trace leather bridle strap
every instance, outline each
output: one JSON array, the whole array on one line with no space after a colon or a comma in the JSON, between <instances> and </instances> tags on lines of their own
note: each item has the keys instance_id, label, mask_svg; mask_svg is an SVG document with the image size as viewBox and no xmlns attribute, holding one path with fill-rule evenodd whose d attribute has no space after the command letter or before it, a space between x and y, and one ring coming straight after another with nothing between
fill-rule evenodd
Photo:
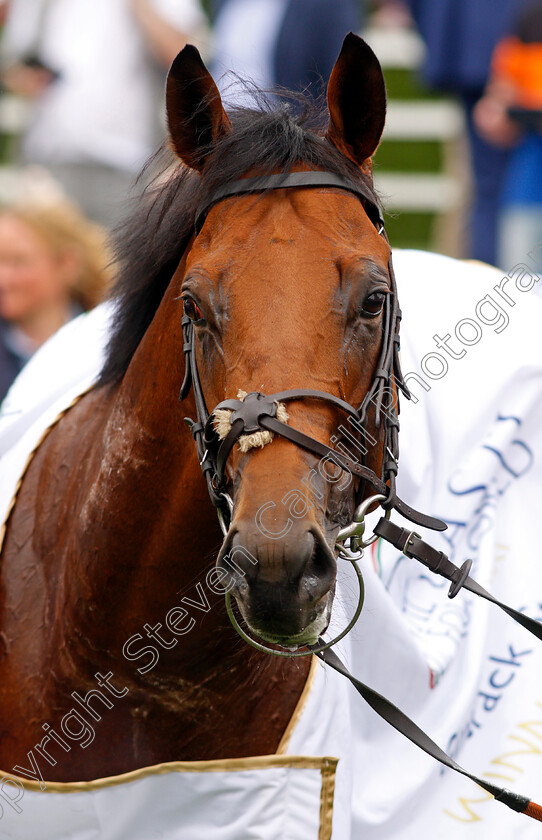
<instances>
[{"instance_id":1,"label":"leather bridle strap","mask_svg":"<svg viewBox=\"0 0 542 840\"><path fill-rule=\"evenodd\" d=\"M329 648L316 654L324 663L349 680L352 685L374 711L383 719L423 751L447 767L467 777L493 796L498 801L502 802L517 813L522 813L542 822L542 808L528 798L493 784L468 772L446 753L413 721L396 706L380 694L369 687L351 674L334 651Z\"/></svg>"},{"instance_id":2,"label":"leather bridle strap","mask_svg":"<svg viewBox=\"0 0 542 840\"><path fill-rule=\"evenodd\" d=\"M462 587L494 604L506 613L522 626L542 641L542 624L522 613L506 605L494 597L469 575L470 568L472 564L470 560L465 562L461 568L452 563L444 552L437 550L423 540L420 536L381 517L374 529L374 533L386 540L408 557L416 559L433 572L442 576L453 583L448 594L450 598L454 598Z\"/></svg>"},{"instance_id":3,"label":"leather bridle strap","mask_svg":"<svg viewBox=\"0 0 542 840\"><path fill-rule=\"evenodd\" d=\"M321 187L343 189L351 192L367 201L370 207L374 209L375 216L380 225L384 228L384 222L380 210L370 189L361 180L355 182L334 173L317 170L273 174L249 178L243 178L225 185L217 189L198 206L196 213L195 225L196 235L200 231L208 213L215 204L227 198L240 195L262 193L270 190L292 188L316 188Z\"/></svg>"},{"instance_id":4,"label":"leather bridle strap","mask_svg":"<svg viewBox=\"0 0 542 840\"><path fill-rule=\"evenodd\" d=\"M262 417L260 423L263 428L276 433L289 440L298 446L322 458L328 458L345 470L368 482L375 490L379 494L387 496L389 492L389 487L383 480L379 479L370 468L350 459L326 445L285 424L274 418L268 417ZM396 495L393 506L396 510L411 522L439 531L445 530L447 526L441 520L415 510Z\"/></svg>"}]
</instances>

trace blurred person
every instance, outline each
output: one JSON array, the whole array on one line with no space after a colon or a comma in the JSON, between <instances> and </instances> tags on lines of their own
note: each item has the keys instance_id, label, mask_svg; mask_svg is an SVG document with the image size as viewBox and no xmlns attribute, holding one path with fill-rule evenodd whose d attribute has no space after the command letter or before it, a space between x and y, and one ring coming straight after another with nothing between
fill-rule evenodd
<instances>
[{"instance_id":1,"label":"blurred person","mask_svg":"<svg viewBox=\"0 0 542 840\"><path fill-rule=\"evenodd\" d=\"M501 196L499 226L499 265L507 271L525 260L527 255L542 243L542 0L530 0L510 33L498 43L493 55L491 77L484 96L476 106L474 117L479 130L492 144L512 150L506 171Z\"/></svg>"},{"instance_id":2,"label":"blurred person","mask_svg":"<svg viewBox=\"0 0 542 840\"><path fill-rule=\"evenodd\" d=\"M198 0L9 0L7 19L1 44L2 81L6 88L33 101L31 120L22 142L22 161L46 166L89 217L110 228L123 212L122 200L128 193L134 177L164 137L160 114L166 70L175 56L188 40L198 42L205 28L205 19Z\"/></svg>"},{"instance_id":3,"label":"blurred person","mask_svg":"<svg viewBox=\"0 0 542 840\"><path fill-rule=\"evenodd\" d=\"M469 256L491 264L497 262L497 211L500 193L509 156L508 150L491 144L481 135L473 121L473 112L477 102L482 96L488 79L492 53L496 44L509 30L515 15L524 4L524 0L453 0L406 0L422 37L426 43L427 51L424 73L427 82L434 88L453 93L459 97L465 110L473 176L473 195L471 212L467 231Z\"/></svg>"},{"instance_id":4,"label":"blurred person","mask_svg":"<svg viewBox=\"0 0 542 840\"><path fill-rule=\"evenodd\" d=\"M110 260L106 245L106 232L83 217L76 207L66 201L43 202L29 200L18 203L0 205L0 403L14 379L34 352L65 323L82 312L93 308L103 297L108 281Z\"/></svg>"},{"instance_id":5,"label":"blurred person","mask_svg":"<svg viewBox=\"0 0 542 840\"><path fill-rule=\"evenodd\" d=\"M349 31L358 31L361 25L361 5L358 0L213 0L213 75L227 103L250 104L250 89L238 83L239 79L254 83L258 88L268 91L277 86L295 91L303 91L314 98L323 92L345 36Z\"/></svg>"},{"instance_id":6,"label":"blurred person","mask_svg":"<svg viewBox=\"0 0 542 840\"><path fill-rule=\"evenodd\" d=\"M373 4L374 10L371 16L371 25L379 27L390 28L401 28L410 27L413 23L411 14L406 0L373 0Z\"/></svg>"}]
</instances>

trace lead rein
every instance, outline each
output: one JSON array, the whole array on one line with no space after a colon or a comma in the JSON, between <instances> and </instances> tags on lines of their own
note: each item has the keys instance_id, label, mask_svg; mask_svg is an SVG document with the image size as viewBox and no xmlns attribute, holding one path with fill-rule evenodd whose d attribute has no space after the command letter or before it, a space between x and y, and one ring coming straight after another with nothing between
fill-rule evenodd
<instances>
[{"instance_id":1,"label":"lead rein","mask_svg":"<svg viewBox=\"0 0 542 840\"><path fill-rule=\"evenodd\" d=\"M391 702L359 680L351 674L334 651L330 648L316 653L319 659L350 681L353 686L368 704L379 716L426 753L444 765L467 777L493 796L498 801L502 802L517 813L522 813L534 819L542 822L542 807L528 798L495 785L468 772L458 764L446 753L416 724L405 714Z\"/></svg>"},{"instance_id":2,"label":"lead rein","mask_svg":"<svg viewBox=\"0 0 542 840\"><path fill-rule=\"evenodd\" d=\"M515 811L542 822L542 807L528 798L499 787L468 772L458 764L443 750L415 723L391 702L352 675L332 649L314 651L323 662L348 679L353 686L374 711L383 719L413 743L437 761L472 780L496 799ZM406 556L417 560L432 571L451 581L449 597L454 598L462 587L496 605L540 640L542 640L542 624L499 601L468 575L473 561L467 560L460 569L452 563L444 552L437 550L421 539L420 535L392 523L389 519L381 518L374 528L374 533L391 544Z\"/></svg>"},{"instance_id":3,"label":"lead rein","mask_svg":"<svg viewBox=\"0 0 542 840\"><path fill-rule=\"evenodd\" d=\"M417 560L435 573L451 581L449 597L454 598L462 587L496 605L536 637L542 641L542 625L530 617L506 605L495 598L473 579L468 575L473 561L467 560L460 569L452 563L444 552L438 551L426 542L416 533L401 527L382 517L374 527L374 533L391 544L406 556Z\"/></svg>"}]
</instances>

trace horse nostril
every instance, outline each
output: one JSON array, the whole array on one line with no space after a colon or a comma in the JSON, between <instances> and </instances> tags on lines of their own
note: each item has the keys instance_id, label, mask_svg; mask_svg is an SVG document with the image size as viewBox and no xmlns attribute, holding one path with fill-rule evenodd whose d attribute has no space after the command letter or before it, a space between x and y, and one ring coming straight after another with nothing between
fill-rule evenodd
<instances>
[{"instance_id":1,"label":"horse nostril","mask_svg":"<svg viewBox=\"0 0 542 840\"><path fill-rule=\"evenodd\" d=\"M336 574L336 559L320 532L311 531L314 543L313 549L310 557L306 563L300 582L301 591L305 594L309 602L317 601L329 592L333 587Z\"/></svg>"},{"instance_id":2,"label":"horse nostril","mask_svg":"<svg viewBox=\"0 0 542 840\"><path fill-rule=\"evenodd\" d=\"M245 577L238 576L236 583L237 592L239 596L243 597L248 593L249 585Z\"/></svg>"},{"instance_id":3,"label":"horse nostril","mask_svg":"<svg viewBox=\"0 0 542 840\"><path fill-rule=\"evenodd\" d=\"M257 577L258 571L258 559L254 554L245 547L243 537L237 528L231 528L217 559L217 567L226 571L232 575L236 581L236 587L240 593L246 591L250 583Z\"/></svg>"}]
</instances>

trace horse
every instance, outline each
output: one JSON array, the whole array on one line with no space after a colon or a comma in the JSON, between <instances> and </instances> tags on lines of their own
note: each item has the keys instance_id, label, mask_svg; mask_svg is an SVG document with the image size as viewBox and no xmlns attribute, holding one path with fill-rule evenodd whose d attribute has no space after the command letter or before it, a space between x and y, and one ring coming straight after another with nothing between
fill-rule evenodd
<instances>
[{"instance_id":1,"label":"horse","mask_svg":"<svg viewBox=\"0 0 542 840\"><path fill-rule=\"evenodd\" d=\"M351 33L345 41L328 83L328 126L318 127L307 112L242 110L227 115L215 84L195 48L187 45L173 63L167 81L167 116L172 147L180 162L176 171L158 190L154 202L143 204L121 243L119 276L114 292L115 319L105 364L98 382L51 426L26 469L6 525L0 561L0 767L19 766L35 744L50 781L77 782L128 772L153 764L274 754L306 684L309 658L273 658L244 646L229 623L222 596L211 596L201 583L219 554L215 582L223 582L228 556L237 548L233 593L243 617L259 637L287 649L314 643L325 630L331 615L337 568L336 536L352 519L355 505L373 493L363 474L381 475L387 437L373 405L366 414L366 430L373 442L365 458L366 473L348 474L339 461L325 474L316 469L319 457L278 434L266 445L232 448L224 468L223 502L231 495L231 517L224 540L202 473L188 418L197 414L197 392L178 389L188 376L187 323L202 394L210 407L237 400L240 393L275 394L302 388L329 395L327 402L299 394L287 400L287 425L325 446L344 420L344 405L360 406L374 383L386 331L394 342L395 322L391 320L390 249L376 218L371 163L385 124L386 93L380 64L367 44ZM62 734L50 726L74 709L73 697L100 725L91 750L67 750L66 737L82 723L74 712ZM300 185L227 194L230 183L301 175ZM290 506L282 500L294 489L299 492ZM397 381L386 380L396 396ZM316 173L315 185L302 181Z\"/></svg>"},{"instance_id":2,"label":"horse","mask_svg":"<svg viewBox=\"0 0 542 840\"><path fill-rule=\"evenodd\" d=\"M239 110L229 116L197 50L185 47L167 76L167 115L178 168L142 205L122 240L108 351L100 375L50 422L28 456L0 535L0 767L13 769L0 780L0 820L8 806L18 814L25 786L39 793L27 818L11 835L99 837L210 836L204 819L212 799L228 805L229 837L251 836L265 820L267 836L289 836L310 837L343 839L356 823L407 838L418 836L429 811L446 837L456 837L456 822L483 822L478 813L492 797L540 821L542 807L493 783L495 764L524 773L515 756L538 756L537 659L518 637L500 638L483 612L474 613L471 602L442 608L438 583L403 567L408 556L451 580L450 598L465 588L491 601L540 639L539 603L508 608L470 577L471 558L459 568L419 535L382 518L374 530L397 553L378 553L382 577L365 576L368 606L359 619L369 642L351 648L357 671L372 659L373 675L434 722L436 712L454 754L473 745L489 714L510 726L506 703L518 714L517 731L498 733L502 748L481 778L465 771L389 701L350 675L321 640L330 622L338 577L337 554L346 558L363 540L363 515L379 504L438 532L446 523L411 508L397 496L398 392L409 398L407 379L428 392L450 367L443 354L420 352L422 372L402 375L399 363L399 307L390 251L372 181L371 159L382 133L387 99L380 64L362 39L347 35L327 87L327 125L318 124L309 112ZM522 370L503 347L498 362L513 386L495 395L484 363L445 399L434 394L431 412L410 416L411 492L423 506L444 510L452 531L441 544L455 557L468 549L486 577L496 570L487 534L498 537L514 562L496 569L519 604L516 582L535 575L528 557L537 523L523 515L523 489L537 493L534 449L540 447L539 388L535 369ZM409 773L390 807L389 764L403 749L363 719L354 739L346 681L338 689L333 670L314 670L314 652L348 677L370 706L431 755L479 784L487 795L469 800L432 770ZM405 298L416 337L429 328L420 300L433 294L437 275L452 292L448 308L463 306L480 267L458 269L443 257L400 257L415 284ZM532 305L512 338L531 360L537 356L538 315ZM418 478L436 471L429 442L437 431L449 439L460 431L461 447L438 463L439 485ZM509 320L488 293L472 307L479 321L500 333ZM459 309L455 338L469 347L480 339L480 325ZM464 407L463 389L470 389L470 411L480 403L487 434L481 439ZM515 307L506 279L485 268L493 290ZM538 280L523 265L514 284L521 296ZM438 680L464 686L453 704L445 689L428 698ZM220 778L214 786L178 782L202 771ZM47 787L54 793L81 793L64 813L60 798L40 796ZM29 376L31 388L51 357L44 347ZM167 825L143 813L159 797ZM250 773L286 771L249 788ZM242 782L224 787L227 769L243 770ZM242 812L248 799L263 805L255 818ZM252 636L247 636L232 612L230 594ZM505 494L511 501L505 517L495 513ZM474 343L461 329L467 323L479 333ZM530 748L510 753L508 739ZM305 754L285 754L292 740ZM389 593L404 602L403 616ZM265 791L273 791L272 818Z\"/></svg>"}]
</instances>

